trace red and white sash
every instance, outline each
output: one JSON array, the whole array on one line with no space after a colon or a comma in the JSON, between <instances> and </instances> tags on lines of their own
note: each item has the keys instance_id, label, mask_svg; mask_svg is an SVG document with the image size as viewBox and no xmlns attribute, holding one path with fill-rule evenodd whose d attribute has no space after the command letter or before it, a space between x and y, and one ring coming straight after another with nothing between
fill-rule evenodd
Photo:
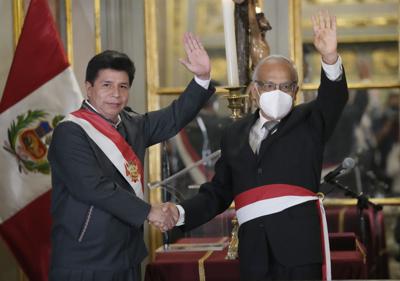
<instances>
[{"instance_id":1,"label":"red and white sash","mask_svg":"<svg viewBox=\"0 0 400 281\"><path fill-rule=\"evenodd\" d=\"M94 112L84 109L79 110L71 113L64 118L63 121L70 121L79 125L98 146L132 187L135 193L139 198L143 199L143 170L141 162L131 147L116 129L109 123Z\"/></svg>"},{"instance_id":2,"label":"red and white sash","mask_svg":"<svg viewBox=\"0 0 400 281\"><path fill-rule=\"evenodd\" d=\"M322 268L323 276L323 280L331 280L331 264L329 242L327 225L325 213L322 202L322 198L308 189L298 186L283 184L272 184L250 189L237 195L234 200L235 204L236 213L239 225L256 218L280 212L288 208L310 201L316 201L319 210L321 229L321 239L323 247L322 251L323 255L323 263Z\"/></svg>"}]
</instances>

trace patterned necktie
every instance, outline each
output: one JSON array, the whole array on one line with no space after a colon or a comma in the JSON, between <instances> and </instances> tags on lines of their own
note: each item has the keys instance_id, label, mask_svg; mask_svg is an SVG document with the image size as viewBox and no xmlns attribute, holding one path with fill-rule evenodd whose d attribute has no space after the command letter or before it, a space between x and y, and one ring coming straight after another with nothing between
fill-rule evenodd
<instances>
[{"instance_id":1,"label":"patterned necktie","mask_svg":"<svg viewBox=\"0 0 400 281\"><path fill-rule=\"evenodd\" d=\"M261 146L262 141L267 138L270 134L276 127L279 122L275 120L271 120L264 123L263 128L265 130L264 135L262 138L260 138L255 150L255 153L258 154Z\"/></svg>"}]
</instances>

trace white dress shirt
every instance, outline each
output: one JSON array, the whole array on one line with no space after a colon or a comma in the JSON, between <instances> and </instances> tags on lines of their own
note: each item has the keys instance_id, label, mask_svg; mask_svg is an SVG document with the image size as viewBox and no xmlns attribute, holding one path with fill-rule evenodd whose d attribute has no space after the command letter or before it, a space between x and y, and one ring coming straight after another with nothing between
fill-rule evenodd
<instances>
[{"instance_id":1,"label":"white dress shirt","mask_svg":"<svg viewBox=\"0 0 400 281\"><path fill-rule=\"evenodd\" d=\"M199 78L196 75L194 78L195 82L201 86L205 89L208 89L210 84L211 79L204 80Z\"/></svg>"}]
</instances>

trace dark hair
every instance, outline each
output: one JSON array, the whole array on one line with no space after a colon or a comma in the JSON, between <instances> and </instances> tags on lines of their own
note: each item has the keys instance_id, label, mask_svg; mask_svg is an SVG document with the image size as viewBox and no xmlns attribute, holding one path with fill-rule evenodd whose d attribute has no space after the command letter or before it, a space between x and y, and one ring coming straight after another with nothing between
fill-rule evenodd
<instances>
[{"instance_id":1,"label":"dark hair","mask_svg":"<svg viewBox=\"0 0 400 281\"><path fill-rule=\"evenodd\" d=\"M133 82L135 72L135 68L134 64L130 58L125 54L117 51L111 50L106 50L94 56L89 62L87 66L86 73L86 77L85 79L93 85L98 75L98 72L103 69L111 69L120 71L124 71L128 74L129 80L129 85L132 85L132 80Z\"/></svg>"}]
</instances>

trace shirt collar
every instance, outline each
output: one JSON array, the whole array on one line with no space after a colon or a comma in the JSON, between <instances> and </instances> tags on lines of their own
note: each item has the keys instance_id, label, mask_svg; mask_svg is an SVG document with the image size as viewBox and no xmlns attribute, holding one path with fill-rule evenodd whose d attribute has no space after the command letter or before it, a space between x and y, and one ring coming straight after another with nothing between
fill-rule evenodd
<instances>
[{"instance_id":1,"label":"shirt collar","mask_svg":"<svg viewBox=\"0 0 400 281\"><path fill-rule=\"evenodd\" d=\"M273 120L268 118L267 118L262 114L261 109L260 109L258 113L259 113L259 117L256 122L254 126L259 130L261 130L263 126L266 122ZM279 120L275 120L279 123L281 120L282 119L277 119Z\"/></svg>"},{"instance_id":2,"label":"shirt collar","mask_svg":"<svg viewBox=\"0 0 400 281\"><path fill-rule=\"evenodd\" d=\"M114 127L117 128L119 124L120 124L122 120L121 119L120 114L118 114L118 121L115 123L109 119L105 117L97 111L97 110L93 105L92 106L88 100L85 100L84 103L88 106L95 112L103 118L108 122Z\"/></svg>"}]
</instances>

